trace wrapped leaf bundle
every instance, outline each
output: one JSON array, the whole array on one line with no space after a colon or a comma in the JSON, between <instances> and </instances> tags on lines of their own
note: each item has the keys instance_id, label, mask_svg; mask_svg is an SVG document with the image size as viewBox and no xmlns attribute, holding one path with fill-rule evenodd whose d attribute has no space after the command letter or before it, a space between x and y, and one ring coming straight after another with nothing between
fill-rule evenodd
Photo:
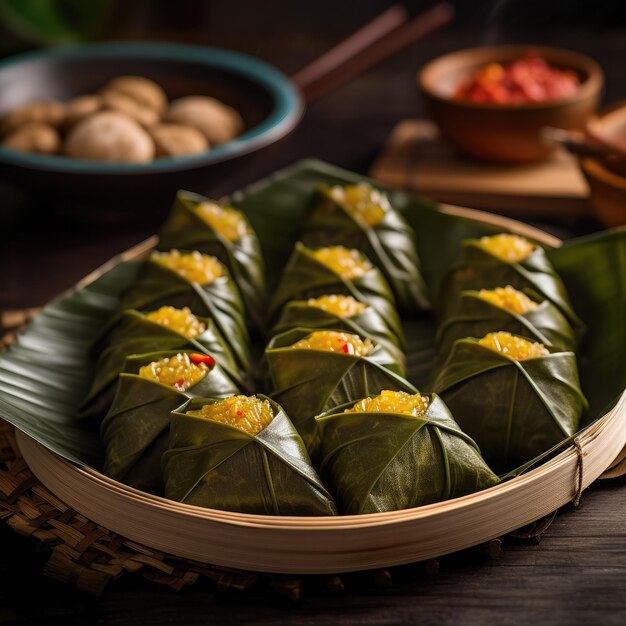
<instances>
[{"instance_id":1,"label":"wrapped leaf bundle","mask_svg":"<svg viewBox=\"0 0 626 626\"><path fill-rule=\"evenodd\" d=\"M293 253L285 268L278 286L273 296L270 311L271 318L275 320L290 301L312 298L324 295L344 295L351 296L359 302L370 306L378 312L400 344L405 345L400 319L396 310L394 297L384 276L369 261L360 251L339 246L325 247L314 250L297 242Z\"/></svg>"},{"instance_id":2,"label":"wrapped leaf bundle","mask_svg":"<svg viewBox=\"0 0 626 626\"><path fill-rule=\"evenodd\" d=\"M399 340L379 313L371 306L357 301L351 296L332 294L306 300L298 300L290 302L285 306L276 324L269 335L274 336L297 328L341 330L364 337L368 337L376 343L382 345L393 357L402 368L398 372L404 375L405 356L400 347Z\"/></svg>"},{"instance_id":3,"label":"wrapped leaf bundle","mask_svg":"<svg viewBox=\"0 0 626 626\"><path fill-rule=\"evenodd\" d=\"M397 391L383 390L379 396L365 398L318 417L317 421L321 435L322 462L320 472L328 477L341 514L375 513L410 508L458 497L495 485L499 480L483 460L476 444L459 428L442 400L436 395L409 394Z\"/></svg>"},{"instance_id":4,"label":"wrapped leaf bundle","mask_svg":"<svg viewBox=\"0 0 626 626\"><path fill-rule=\"evenodd\" d=\"M453 345L449 358L438 373L433 386L447 404L461 428L477 441L486 461L498 472L509 471L531 460L577 432L580 417L588 406L580 388L575 353L552 351L540 344L506 332L495 332L480 339L468 338L456 341Z\"/></svg>"},{"instance_id":5,"label":"wrapped leaf bundle","mask_svg":"<svg viewBox=\"0 0 626 626\"><path fill-rule=\"evenodd\" d=\"M162 459L166 498L205 507L245 513L276 515L304 515L319 516L336 514L336 507L312 466L303 442L282 408L264 396L250 397L239 396L220 400L212 398L193 399L173 413L168 448Z\"/></svg>"},{"instance_id":6,"label":"wrapped leaf bundle","mask_svg":"<svg viewBox=\"0 0 626 626\"><path fill-rule=\"evenodd\" d=\"M562 351L573 351L576 346L574 333L567 319L553 303L529 291L518 291L509 285L490 290L485 289L465 291L460 294L457 306L451 316L443 320L437 331L437 360L441 363L446 359L453 344L456 340L468 337L480 337L495 330L500 330L527 337L533 340Z\"/></svg>"},{"instance_id":7,"label":"wrapped leaf bundle","mask_svg":"<svg viewBox=\"0 0 626 626\"><path fill-rule=\"evenodd\" d=\"M216 258L196 252L172 250L168 253L153 252L144 263L136 280L124 294L120 303L120 310L132 309L149 310L164 305L180 308L188 307L195 315L211 319L233 354L240 370L245 373L250 369L249 338L244 320L243 305L238 288L233 282L225 266Z\"/></svg>"},{"instance_id":8,"label":"wrapped leaf bundle","mask_svg":"<svg viewBox=\"0 0 626 626\"><path fill-rule=\"evenodd\" d=\"M314 206L303 231L302 240L306 245L313 247L320 246L340 245L361 250L381 271L389 283L401 308L410 311L429 309L429 304L426 295L426 286L422 277L416 246L415 233L399 212L393 208L385 194L365 183L355 185L322 187L316 196Z\"/></svg>"},{"instance_id":9,"label":"wrapped leaf bundle","mask_svg":"<svg viewBox=\"0 0 626 626\"><path fill-rule=\"evenodd\" d=\"M215 257L225 264L239 289L249 318L256 327L261 328L264 319L265 303L265 266L258 238L244 214L230 206L223 206L200 195L185 191L179 191L171 211L159 235L158 249L166 251L172 249L195 250Z\"/></svg>"},{"instance_id":10,"label":"wrapped leaf bundle","mask_svg":"<svg viewBox=\"0 0 626 626\"><path fill-rule=\"evenodd\" d=\"M189 350L213 357L216 361L240 389L245 389L250 384L242 378L230 349L211 319L197 317L186 307L181 309L165 306L155 311L146 313L130 310L124 312L97 348L96 373L90 390L81 408L81 417L103 415L111 405L115 391L114 384L123 369L127 357L132 355L175 350Z\"/></svg>"},{"instance_id":11,"label":"wrapped leaf bundle","mask_svg":"<svg viewBox=\"0 0 626 626\"><path fill-rule=\"evenodd\" d=\"M492 289L508 285L520 291L529 289L556 306L577 332L582 331L582 323L573 310L564 285L542 248L519 236L508 234L501 234L479 239L470 239L463 242L460 259L443 281L440 296L440 319L443 321L454 314L459 304L458 300L463 291L483 289Z\"/></svg>"},{"instance_id":12,"label":"wrapped leaf bundle","mask_svg":"<svg viewBox=\"0 0 626 626\"><path fill-rule=\"evenodd\" d=\"M295 329L274 337L265 352L271 379L272 396L288 413L311 455L314 459L320 442L315 421L316 416L335 407L387 389L414 392L413 387L397 374L401 367L382 345L341 331L315 331L311 329Z\"/></svg>"},{"instance_id":13,"label":"wrapped leaf bundle","mask_svg":"<svg viewBox=\"0 0 626 626\"><path fill-rule=\"evenodd\" d=\"M142 490L159 492L162 486L160 458L167 445L171 411L179 407L191 397L209 395L213 397L227 397L240 392L232 381L220 367L208 355L173 351L130 356L126 360L123 373L119 374L116 394L111 408L101 424L101 437L106 448L104 473L110 477Z\"/></svg>"}]
</instances>

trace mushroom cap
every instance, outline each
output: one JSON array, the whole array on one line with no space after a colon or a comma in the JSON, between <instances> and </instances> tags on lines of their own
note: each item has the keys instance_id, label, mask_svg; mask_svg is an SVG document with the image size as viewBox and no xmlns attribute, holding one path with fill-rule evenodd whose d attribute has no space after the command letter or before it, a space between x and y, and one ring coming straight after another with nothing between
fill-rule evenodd
<instances>
[{"instance_id":1,"label":"mushroom cap","mask_svg":"<svg viewBox=\"0 0 626 626\"><path fill-rule=\"evenodd\" d=\"M159 122L160 116L158 112L154 109L141 104L135 99L120 92L105 90L101 92L103 107L108 110L118 111L125 114L143 126L147 127L155 124Z\"/></svg>"},{"instance_id":2,"label":"mushroom cap","mask_svg":"<svg viewBox=\"0 0 626 626\"><path fill-rule=\"evenodd\" d=\"M167 97L162 87L155 82L144 77L130 76L122 76L112 79L103 89L103 91L114 91L131 98L139 104L152 109L160 115L163 114L167 106Z\"/></svg>"},{"instance_id":3,"label":"mushroom cap","mask_svg":"<svg viewBox=\"0 0 626 626\"><path fill-rule=\"evenodd\" d=\"M211 97L203 96L188 96L176 100L172 102L165 116L166 121L195 127L202 132L211 145L224 143L232 139L242 132L244 125L242 118L236 110Z\"/></svg>"},{"instance_id":4,"label":"mushroom cap","mask_svg":"<svg viewBox=\"0 0 626 626\"><path fill-rule=\"evenodd\" d=\"M70 132L65 143L65 152L67 156L84 159L114 162L140 163L151 161L154 157L155 147L151 138L145 130L135 121L123 113L116 111L103 111L94 114L81 121Z\"/></svg>"},{"instance_id":5,"label":"mushroom cap","mask_svg":"<svg viewBox=\"0 0 626 626\"><path fill-rule=\"evenodd\" d=\"M100 95L89 94L76 97L68 101L66 105L65 117L63 121L63 127L69 128L81 120L101 109L103 104Z\"/></svg>"},{"instance_id":6,"label":"mushroom cap","mask_svg":"<svg viewBox=\"0 0 626 626\"><path fill-rule=\"evenodd\" d=\"M53 126L57 126L63 121L65 113L65 106L61 103L53 100L37 102L15 107L0 118L0 135L7 134L20 126L29 122L39 122Z\"/></svg>"},{"instance_id":7,"label":"mushroom cap","mask_svg":"<svg viewBox=\"0 0 626 626\"><path fill-rule=\"evenodd\" d=\"M192 127L178 124L158 124L149 128L149 132L155 144L156 152L156 157L171 156L181 156L195 154L209 150L209 143L203 134L197 129Z\"/></svg>"},{"instance_id":8,"label":"mushroom cap","mask_svg":"<svg viewBox=\"0 0 626 626\"><path fill-rule=\"evenodd\" d=\"M44 154L53 154L58 152L61 144L61 140L58 132L53 126L40 122L28 122L16 128L5 137L3 141L3 146L17 151Z\"/></svg>"}]
</instances>

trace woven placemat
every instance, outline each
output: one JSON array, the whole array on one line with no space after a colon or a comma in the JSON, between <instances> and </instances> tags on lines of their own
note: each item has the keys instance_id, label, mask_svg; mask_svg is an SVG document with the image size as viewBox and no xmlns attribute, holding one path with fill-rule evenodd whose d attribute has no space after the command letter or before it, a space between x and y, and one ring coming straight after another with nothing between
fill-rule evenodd
<instances>
[{"instance_id":1,"label":"woven placemat","mask_svg":"<svg viewBox=\"0 0 626 626\"><path fill-rule=\"evenodd\" d=\"M296 602L303 595L306 581L311 580L316 588L322 586L331 592L341 591L345 588L344 577L338 575L297 577L255 573L214 566L179 558L131 541L99 525L67 506L38 481L30 470L19 452L13 427L0 419L0 519L19 534L33 539L51 553L43 571L47 576L72 585L92 595L100 595L110 582L126 574L139 575L158 585L180 590L203 579L212 581L217 591L243 591L261 583L273 592ZM4 312L0 317L0 350L6 348L38 309ZM556 513L509 535L513 540L536 542L550 525ZM463 552L493 559L500 554L501 539L494 540ZM382 569L368 573L372 586L390 586L393 582L393 570ZM419 564L419 572L429 577L437 576L440 561L434 559Z\"/></svg>"}]
</instances>

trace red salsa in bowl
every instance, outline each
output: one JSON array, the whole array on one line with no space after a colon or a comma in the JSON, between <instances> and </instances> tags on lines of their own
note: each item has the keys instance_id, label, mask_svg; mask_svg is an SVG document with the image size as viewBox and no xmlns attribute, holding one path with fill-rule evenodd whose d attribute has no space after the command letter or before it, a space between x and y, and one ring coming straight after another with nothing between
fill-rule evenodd
<instances>
[{"instance_id":1,"label":"red salsa in bowl","mask_svg":"<svg viewBox=\"0 0 626 626\"><path fill-rule=\"evenodd\" d=\"M537 54L529 52L521 58L509 63L492 62L481 67L468 77L461 80L454 94L454 99L458 101L468 101L476 103L487 103L507 105L515 105L550 101L570 97L578 90L580 83L578 74L571 70L564 70L551 65L543 58Z\"/></svg>"}]
</instances>

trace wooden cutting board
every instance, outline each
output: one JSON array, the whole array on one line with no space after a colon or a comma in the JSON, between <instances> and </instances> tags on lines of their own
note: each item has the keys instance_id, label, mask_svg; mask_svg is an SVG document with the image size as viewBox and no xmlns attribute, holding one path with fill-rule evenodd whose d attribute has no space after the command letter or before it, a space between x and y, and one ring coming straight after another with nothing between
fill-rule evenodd
<instances>
[{"instance_id":1,"label":"wooden cutting board","mask_svg":"<svg viewBox=\"0 0 626 626\"><path fill-rule=\"evenodd\" d=\"M563 150L557 150L550 160L536 164L508 165L483 162L458 154L441 140L433 123L423 120L404 120L395 127L384 149L371 168L369 175L387 184L413 190L426 197L441 202L473 207L521 217L539 218L589 215L591 210L588 200L588 187L579 169L575 158Z\"/></svg>"}]
</instances>

